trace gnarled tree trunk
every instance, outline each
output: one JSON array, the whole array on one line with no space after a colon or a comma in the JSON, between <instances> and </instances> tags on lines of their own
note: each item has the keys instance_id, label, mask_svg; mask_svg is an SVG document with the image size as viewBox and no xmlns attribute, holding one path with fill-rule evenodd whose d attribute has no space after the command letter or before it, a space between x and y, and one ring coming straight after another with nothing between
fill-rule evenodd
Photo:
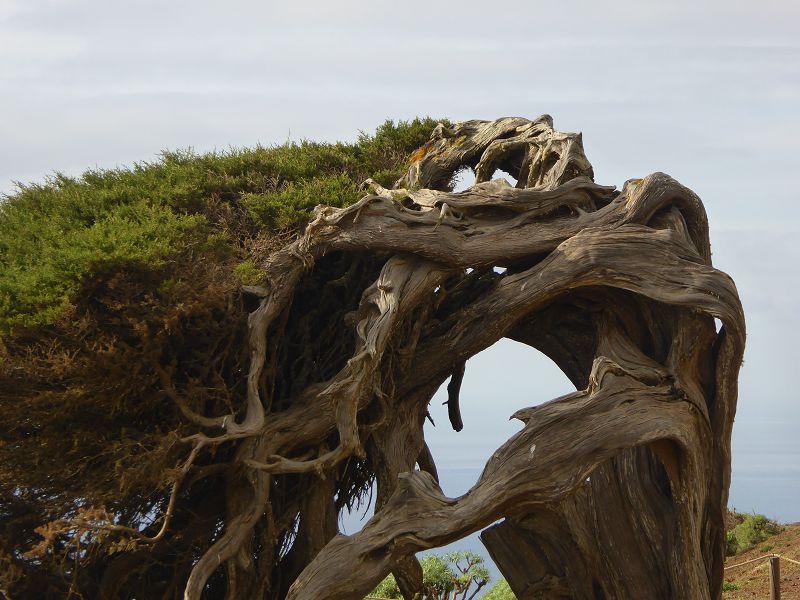
<instances>
[{"instance_id":1,"label":"gnarled tree trunk","mask_svg":"<svg viewBox=\"0 0 800 600\"><path fill-rule=\"evenodd\" d=\"M439 126L418 154L407 176L390 191L371 182L371 193L345 210L320 206L302 238L265 260L266 286L246 289L259 302L249 320L251 357L245 414L211 417L182 406L185 416L209 432L192 436L195 454L223 444L235 444L224 532L193 568L185 598L198 598L215 570L225 570L229 597L361 598L392 571L407 598L421 586L421 571L413 555L482 530L483 541L519 598L719 599L725 543L723 516L730 479L730 439L745 335L742 309L732 279L712 267L706 215L697 196L663 173L628 181L621 192L596 184L579 135L559 133L547 115L534 121L514 118ZM466 360L506 336L536 348L552 359L576 386L577 392L515 413L525 427L494 452L474 486L460 498L447 498L438 487L435 464L424 438L423 423L431 396L449 378L449 415L454 428L481 426L460 421L459 390ZM335 519L353 488L367 484L377 481L376 513L359 534L339 536ZM476 183L463 193L448 191L454 174L468 167L475 171ZM498 168L518 177L516 187L492 177Z\"/></svg>"}]
</instances>

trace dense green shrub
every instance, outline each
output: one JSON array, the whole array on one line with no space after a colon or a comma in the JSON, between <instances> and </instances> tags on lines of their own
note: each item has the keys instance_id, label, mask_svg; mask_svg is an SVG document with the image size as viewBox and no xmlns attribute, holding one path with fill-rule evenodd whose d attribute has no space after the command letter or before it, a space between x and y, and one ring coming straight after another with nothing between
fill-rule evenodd
<instances>
[{"instance_id":1,"label":"dense green shrub","mask_svg":"<svg viewBox=\"0 0 800 600\"><path fill-rule=\"evenodd\" d=\"M437 121L427 118L404 122L384 122L373 135L361 133L356 143L321 143L306 141L267 148L241 149L197 155L189 151L163 153L157 162L136 164L131 169L91 170L76 178L57 174L43 184L20 185L18 191L0 202L0 336L16 328L51 324L66 312L85 282L123 268L158 270L182 253L197 251L212 236L234 227L238 231L221 245L232 245L230 255L241 249L242 241L258 229L283 230L296 228L308 220L316 203L344 207L360 198L359 185L370 176L389 186L408 169L410 153L426 142Z\"/></svg>"},{"instance_id":2,"label":"dense green shrub","mask_svg":"<svg viewBox=\"0 0 800 600\"><path fill-rule=\"evenodd\" d=\"M723 584L722 591L725 592L735 591L739 589L739 585L733 582L724 582Z\"/></svg>"},{"instance_id":3,"label":"dense green shrub","mask_svg":"<svg viewBox=\"0 0 800 600\"><path fill-rule=\"evenodd\" d=\"M444 600L451 597L468 597L469 593L479 590L487 584L490 578L488 571L485 566L483 557L474 553L465 551L458 551L443 555L433 554L428 554L419 561L423 572L423 589L422 596L427 599L436 600ZM376 598L397 599L402 598L400 591L394 576L388 575L367 598Z\"/></svg>"},{"instance_id":4,"label":"dense green shrub","mask_svg":"<svg viewBox=\"0 0 800 600\"><path fill-rule=\"evenodd\" d=\"M780 532L781 528L779 524L763 515L755 514L743 514L743 520L727 533L727 550L729 555L745 551L766 540L769 536L774 535Z\"/></svg>"},{"instance_id":5,"label":"dense green shrub","mask_svg":"<svg viewBox=\"0 0 800 600\"><path fill-rule=\"evenodd\" d=\"M502 578L496 582L496 583L486 594L483 598L485 600L516 600L517 598L511 589L506 579Z\"/></svg>"},{"instance_id":6,"label":"dense green shrub","mask_svg":"<svg viewBox=\"0 0 800 600\"><path fill-rule=\"evenodd\" d=\"M402 595L395 579L393 575L389 574L375 589L367 598L396 599L401 599Z\"/></svg>"},{"instance_id":7,"label":"dense green shrub","mask_svg":"<svg viewBox=\"0 0 800 600\"><path fill-rule=\"evenodd\" d=\"M726 541L726 556L732 556L736 554L739 550L739 543L733 530L727 532Z\"/></svg>"},{"instance_id":8,"label":"dense green shrub","mask_svg":"<svg viewBox=\"0 0 800 600\"><path fill-rule=\"evenodd\" d=\"M100 577L109 563L118 558L115 548L92 536L69 537L63 519L80 515L108 514L144 532L159 526L151 519L164 511L176 465L186 456L181 439L193 431L169 396L171 389L196 411L211 414L235 413L246 395L248 298L241 294L241 285L261 283L260 262L272 251L285 246L298 234L315 204L346 205L358 199L360 182L377 174L383 184L390 184L408 170L413 150L427 141L437 121L417 118L411 122L385 123L372 135L361 134L356 142L331 144L305 142L198 155L191 152L166 152L156 161L127 168L88 171L78 178L55 175L44 183L23 185L0 201L0 581L0 587L17 598L105 597L98 587L103 580L127 587L122 597L166 597L165 588L184 577L217 531L216 515L224 511L225 491L215 473L183 487L169 535L142 557L128 580ZM276 485L273 504L279 512L298 495L293 478ZM315 267L321 272L345 268L331 255ZM339 498L346 505L363 489L355 484ZM291 374L292 381L303 388L312 374ZM316 357L323 370L335 357ZM352 299L345 294L341 302L358 302L360 291ZM313 307L314 294L307 290L305 301ZM313 272L307 279L310 291L315 284Z\"/></svg>"},{"instance_id":9,"label":"dense green shrub","mask_svg":"<svg viewBox=\"0 0 800 600\"><path fill-rule=\"evenodd\" d=\"M347 174L341 174L323 177L316 177L295 182L289 182L278 191L258 194L250 193L242 195L241 201L247 208L251 217L259 225L271 228L287 228L306 219L315 205L319 204L319 198L325 198L325 205L340 207L349 205L363 195L356 184Z\"/></svg>"}]
</instances>

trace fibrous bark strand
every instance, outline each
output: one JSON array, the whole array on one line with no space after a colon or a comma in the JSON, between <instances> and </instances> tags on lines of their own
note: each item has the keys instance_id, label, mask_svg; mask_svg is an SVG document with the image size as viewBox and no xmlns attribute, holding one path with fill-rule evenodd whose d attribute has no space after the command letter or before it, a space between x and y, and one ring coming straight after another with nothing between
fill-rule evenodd
<instances>
[{"instance_id":1,"label":"fibrous bark strand","mask_svg":"<svg viewBox=\"0 0 800 600\"><path fill-rule=\"evenodd\" d=\"M662 172L628 181L622 190L596 184L579 135L557 132L547 115L535 120L512 118L438 126L393 190L368 181L369 194L347 209L319 206L303 236L264 260L265 284L244 290L260 302L249 318L250 364L242 406L226 416L197 413L174 385L169 368L157 368L165 391L198 432L186 438L193 456L231 447L225 524L191 571L184 597L197 599L216 570L225 569L229 598L255 595L309 600L364 597L386 574L394 573L406 598L421 588L421 571L413 555L485 529L482 539L519 597L719 599L724 551L724 514L730 477L730 440L745 333L743 313L733 280L712 266L706 214L697 196ZM430 398L448 377L448 416L456 432L464 428L459 405L466 360L505 336L541 350L563 370L579 391L513 414L525 427L493 453L471 491L458 498L445 497L438 485L436 466L422 430ZM338 534L337 515L367 493L376 484L375 514L359 534ZM296 291L344 285L362 293L317 306ZM475 171L476 183L464 192L452 192L450 182L463 168ZM321 264L343 262L338 277L326 280ZM515 187L493 175L499 169L517 178ZM253 561L256 548L271 561Z\"/></svg>"}]
</instances>

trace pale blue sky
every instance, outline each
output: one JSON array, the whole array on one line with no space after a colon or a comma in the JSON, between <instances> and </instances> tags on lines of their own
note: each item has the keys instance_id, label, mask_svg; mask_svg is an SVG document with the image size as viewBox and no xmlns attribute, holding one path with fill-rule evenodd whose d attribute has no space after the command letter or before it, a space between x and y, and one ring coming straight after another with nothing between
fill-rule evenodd
<instances>
[{"instance_id":1,"label":"pale blue sky","mask_svg":"<svg viewBox=\"0 0 800 600\"><path fill-rule=\"evenodd\" d=\"M430 1L260 2L112 2L96 0L0 0L0 193L13 191L12 181L39 181L55 170L76 174L88 167L111 167L154 158L161 149L193 147L199 151L303 139L353 139L359 130L372 131L382 120L428 114L459 119L552 114L558 129L581 132L599 183L614 184L658 170L668 172L701 195L709 213L715 264L735 277L747 312L749 338L734 436L733 504L744 510L758 509L786 520L800 520L800 406L794 372L800 316L800 207L795 175L800 143L800 3L795 1L589 2ZM509 433L508 415L521 406L540 402L565 391L563 377L532 351L509 342L470 361L464 390L465 430L459 435L445 433L446 418L431 435L442 469L464 466L476 470ZM525 380L517 378L510 366L524 368Z\"/></svg>"}]
</instances>

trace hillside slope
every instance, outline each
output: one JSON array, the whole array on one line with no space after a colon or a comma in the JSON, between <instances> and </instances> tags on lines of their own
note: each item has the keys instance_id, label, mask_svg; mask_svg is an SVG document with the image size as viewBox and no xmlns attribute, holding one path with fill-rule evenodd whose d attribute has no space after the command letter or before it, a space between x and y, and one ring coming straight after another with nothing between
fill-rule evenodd
<instances>
[{"instance_id":1,"label":"hillside slope","mask_svg":"<svg viewBox=\"0 0 800 600\"><path fill-rule=\"evenodd\" d=\"M736 565L773 553L800 562L800 522L783 527L781 532L770 537L762 543L744 552L726 559L725 584L723 595L724 600L733 600L769 597L769 560L749 563L738 567ZM800 599L800 566L785 560L780 561L782 598L786 600Z\"/></svg>"}]
</instances>

